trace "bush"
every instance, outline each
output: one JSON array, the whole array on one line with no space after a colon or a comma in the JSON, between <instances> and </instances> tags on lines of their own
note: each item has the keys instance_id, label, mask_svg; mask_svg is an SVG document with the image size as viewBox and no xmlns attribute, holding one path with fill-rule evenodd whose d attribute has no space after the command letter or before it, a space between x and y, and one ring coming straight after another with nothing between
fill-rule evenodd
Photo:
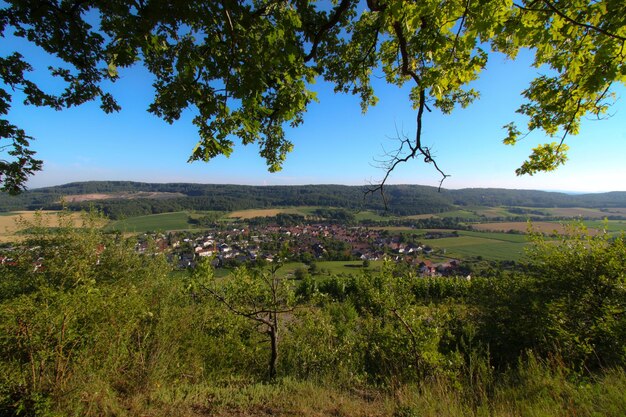
<instances>
[{"instance_id":1,"label":"bush","mask_svg":"<svg viewBox=\"0 0 626 417\"><path fill-rule=\"evenodd\" d=\"M624 236L613 238L606 234L589 235L581 224L576 224L556 241L547 240L541 235L533 235L533 243L528 254L529 262L527 274L506 275L501 278L477 282L477 304L482 316L482 333L495 359L501 362L510 364L515 361L521 352L531 349L543 357L558 356L569 366L579 370L590 370L606 367L626 365L626 288L626 245Z\"/></svg>"}]
</instances>

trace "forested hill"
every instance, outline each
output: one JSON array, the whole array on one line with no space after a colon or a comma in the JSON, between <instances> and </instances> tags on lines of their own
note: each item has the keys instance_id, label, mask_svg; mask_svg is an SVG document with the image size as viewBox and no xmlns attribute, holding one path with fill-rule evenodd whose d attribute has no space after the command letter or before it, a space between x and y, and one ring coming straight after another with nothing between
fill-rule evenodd
<instances>
[{"instance_id":1,"label":"forested hill","mask_svg":"<svg viewBox=\"0 0 626 417\"><path fill-rule=\"evenodd\" d=\"M335 185L257 186L178 183L163 184L122 181L94 181L73 183L57 186L29 190L18 196L0 195L0 211L44 209L59 209L63 203L73 209L84 208L94 204L112 217L127 216L183 210L232 210L292 206L328 206L355 209L384 210L384 204L380 194L365 196L366 187ZM597 208L626 207L626 192L615 192L596 194L572 195L561 193L524 190L494 189L483 189L439 190L435 187L415 185L392 185L385 187L390 214L404 215L444 212L456 206L513 206L536 207L584 207Z\"/></svg>"}]
</instances>

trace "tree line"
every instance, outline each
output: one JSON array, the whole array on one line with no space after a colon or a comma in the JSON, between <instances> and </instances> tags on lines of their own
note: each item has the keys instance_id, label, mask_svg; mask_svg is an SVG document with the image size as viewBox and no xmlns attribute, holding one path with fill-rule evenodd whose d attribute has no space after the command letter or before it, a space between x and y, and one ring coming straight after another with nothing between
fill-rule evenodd
<instances>
[{"instance_id":1,"label":"tree line","mask_svg":"<svg viewBox=\"0 0 626 417\"><path fill-rule=\"evenodd\" d=\"M95 205L113 219L143 215L186 210L216 210L221 211L292 206L315 206L343 208L353 210L371 210L396 215L408 215L445 212L457 206L519 206L539 208L556 207L580 207L599 208L626 207L626 192L620 192L580 195L525 190L485 189L438 190L434 187L411 185L386 186L388 210L380 196L364 196L365 188L357 186L323 185L295 186L255 186L175 183L171 184L155 184L124 181L99 181L75 183L26 191L18 196L0 195L0 211L47 209L59 209L65 206L74 210L83 210ZM62 202L63 196L100 193L133 193L158 192L171 194L156 198L116 198L86 202ZM180 193L184 197L175 197Z\"/></svg>"}]
</instances>

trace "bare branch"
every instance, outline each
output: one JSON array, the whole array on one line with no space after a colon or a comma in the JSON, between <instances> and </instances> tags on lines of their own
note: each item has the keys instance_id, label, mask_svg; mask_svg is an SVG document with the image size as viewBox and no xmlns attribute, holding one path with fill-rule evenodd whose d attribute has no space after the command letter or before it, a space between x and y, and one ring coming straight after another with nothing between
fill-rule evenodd
<instances>
[{"instance_id":1,"label":"bare branch","mask_svg":"<svg viewBox=\"0 0 626 417\"><path fill-rule=\"evenodd\" d=\"M442 171L432 156L430 148L423 146L421 142L422 128L422 119L426 103L425 91L422 89L420 92L420 99L416 123L417 129L414 142L411 142L409 138L399 138L400 142L400 146L395 152L386 155L391 156L391 160L386 162L383 166L386 172L383 178L378 184L370 186L365 192L365 196L380 192L386 209L388 209L388 202L384 190L387 181L390 175L398 165L416 157L423 156L425 163L432 163L437 171L442 175L438 189L440 191L444 180L450 176ZM409 146L410 152L406 155L401 157L405 145Z\"/></svg>"},{"instance_id":2,"label":"bare branch","mask_svg":"<svg viewBox=\"0 0 626 417\"><path fill-rule=\"evenodd\" d=\"M272 326L272 322L258 315L265 312L264 310L253 311L249 312L240 310L233 305L223 296L209 287L204 285L203 288L224 305L232 312L237 315L251 319L268 326Z\"/></svg>"}]
</instances>

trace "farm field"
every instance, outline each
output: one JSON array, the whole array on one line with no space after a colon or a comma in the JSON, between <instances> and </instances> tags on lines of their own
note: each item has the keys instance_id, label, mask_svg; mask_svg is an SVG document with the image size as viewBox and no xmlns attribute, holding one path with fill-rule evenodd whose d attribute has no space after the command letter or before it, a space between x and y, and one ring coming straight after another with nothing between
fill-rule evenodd
<instances>
[{"instance_id":1,"label":"farm field","mask_svg":"<svg viewBox=\"0 0 626 417\"><path fill-rule=\"evenodd\" d=\"M518 243L526 243L529 241L527 236L521 234L517 234L497 232L487 232L475 231L461 230L458 231L459 235L464 236L484 238L492 240L507 242Z\"/></svg>"},{"instance_id":2,"label":"farm field","mask_svg":"<svg viewBox=\"0 0 626 417\"><path fill-rule=\"evenodd\" d=\"M474 212L476 215L489 218L494 217L502 217L511 215L512 214L502 207L471 206L473 207L466 207L466 211Z\"/></svg>"},{"instance_id":3,"label":"farm field","mask_svg":"<svg viewBox=\"0 0 626 417\"><path fill-rule=\"evenodd\" d=\"M445 250L445 256L462 259L470 257L480 256L488 260L519 260L523 255L523 249L528 242L527 236L520 234L515 234L499 232L477 231L457 230L459 237L450 237L431 239L424 239L419 237L431 232L440 232L447 233L454 232L454 230L440 229L414 229L407 227L386 227L379 229L418 235L416 237L422 244L433 247L435 249ZM518 223L525 226L527 223Z\"/></svg>"},{"instance_id":4,"label":"farm field","mask_svg":"<svg viewBox=\"0 0 626 417\"><path fill-rule=\"evenodd\" d=\"M554 232L561 233L566 233L566 226L558 222L534 222L530 223L524 222L493 222L491 223L480 223L472 225L473 229L481 231L494 232L506 232L510 230L521 233L527 233L530 226L533 231L548 234L553 234ZM588 230L593 233L597 233L599 231L592 229Z\"/></svg>"},{"instance_id":5,"label":"farm field","mask_svg":"<svg viewBox=\"0 0 626 417\"><path fill-rule=\"evenodd\" d=\"M539 210L541 210L552 216L569 217L573 218L577 217L592 218L602 219L612 214L600 209L586 208L543 208ZM617 209L611 209L614 210L620 210L619 208Z\"/></svg>"},{"instance_id":6,"label":"farm field","mask_svg":"<svg viewBox=\"0 0 626 417\"><path fill-rule=\"evenodd\" d=\"M524 253L524 248L527 244L527 241L509 241L498 239L498 236L493 238L463 235L458 237L442 238L425 240L424 243L436 249L445 250L445 256L463 259L471 257L481 257L488 260L517 260L521 259Z\"/></svg>"},{"instance_id":7,"label":"farm field","mask_svg":"<svg viewBox=\"0 0 626 417\"><path fill-rule=\"evenodd\" d=\"M58 211L20 211L16 212L8 212L0 214L0 243L10 242L12 241L19 240L19 231L24 227L19 223L24 222L30 223L36 220L37 216L41 216L42 224L49 227L59 227L59 222ZM79 226L81 223L81 214L77 213L70 214L72 221L75 226Z\"/></svg>"},{"instance_id":8,"label":"farm field","mask_svg":"<svg viewBox=\"0 0 626 417\"><path fill-rule=\"evenodd\" d=\"M366 210L355 213L355 219L358 221L368 220L375 221L384 221L398 219L398 216L388 215L382 215L378 213L372 211ZM429 218L434 216L430 214L425 215L420 215L405 217L410 219L419 218Z\"/></svg>"},{"instance_id":9,"label":"farm field","mask_svg":"<svg viewBox=\"0 0 626 417\"><path fill-rule=\"evenodd\" d=\"M610 220L606 221L600 220L590 220L582 222L589 228L594 228L592 229L602 230L606 227L608 233L618 234L622 232L626 232L626 220Z\"/></svg>"},{"instance_id":10,"label":"farm field","mask_svg":"<svg viewBox=\"0 0 626 417\"><path fill-rule=\"evenodd\" d=\"M192 228L188 221L189 215L187 212L175 212L141 216L116 221L109 224L106 228L108 230L128 233L133 232L162 231L188 229Z\"/></svg>"},{"instance_id":11,"label":"farm field","mask_svg":"<svg viewBox=\"0 0 626 417\"><path fill-rule=\"evenodd\" d=\"M445 212L435 214L434 217L443 218L460 218L470 220L476 220L480 219L479 215L472 211L467 210L463 210L459 209L461 210L456 210Z\"/></svg>"},{"instance_id":12,"label":"farm field","mask_svg":"<svg viewBox=\"0 0 626 417\"><path fill-rule=\"evenodd\" d=\"M606 214L609 215L614 214L621 215L626 215L626 207L621 207L619 208L611 208L606 210Z\"/></svg>"},{"instance_id":13,"label":"farm field","mask_svg":"<svg viewBox=\"0 0 626 417\"><path fill-rule=\"evenodd\" d=\"M255 209L233 211L227 215L228 218L249 219L257 217L273 217L281 213L288 214L295 214L303 216L308 216L312 214L318 207L290 207L288 208Z\"/></svg>"}]
</instances>

